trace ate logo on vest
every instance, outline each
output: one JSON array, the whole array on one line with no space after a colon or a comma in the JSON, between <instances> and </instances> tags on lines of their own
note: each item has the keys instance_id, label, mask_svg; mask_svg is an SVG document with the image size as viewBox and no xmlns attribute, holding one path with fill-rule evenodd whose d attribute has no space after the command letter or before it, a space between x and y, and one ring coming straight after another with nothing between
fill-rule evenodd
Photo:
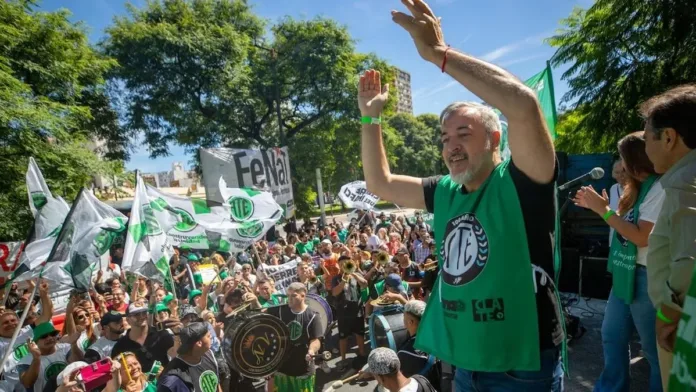
<instances>
[{"instance_id":1,"label":"ate logo on vest","mask_svg":"<svg viewBox=\"0 0 696 392\"><path fill-rule=\"evenodd\" d=\"M483 227L474 214L466 213L450 220L447 224L441 249L441 255L443 260L442 277L446 284L454 286L464 285L474 280L484 269L489 256L489 247L488 238Z\"/></svg>"},{"instance_id":2,"label":"ate logo on vest","mask_svg":"<svg viewBox=\"0 0 696 392\"><path fill-rule=\"evenodd\" d=\"M45 379L48 380L57 377L60 372L64 370L67 366L68 365L64 362L54 362L47 367L44 374L45 374Z\"/></svg>"},{"instance_id":3,"label":"ate logo on vest","mask_svg":"<svg viewBox=\"0 0 696 392\"><path fill-rule=\"evenodd\" d=\"M211 370L207 370L203 372L199 378L199 386L201 391L206 392L216 392L218 388L219 381L216 373Z\"/></svg>"}]
</instances>

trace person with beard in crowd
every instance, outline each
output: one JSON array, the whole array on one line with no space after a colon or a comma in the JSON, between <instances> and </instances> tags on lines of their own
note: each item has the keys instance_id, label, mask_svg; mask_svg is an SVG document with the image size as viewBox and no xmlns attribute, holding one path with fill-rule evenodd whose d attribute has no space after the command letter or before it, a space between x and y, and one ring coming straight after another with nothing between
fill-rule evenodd
<instances>
[{"instance_id":1,"label":"person with beard in crowd","mask_svg":"<svg viewBox=\"0 0 696 392\"><path fill-rule=\"evenodd\" d=\"M304 231L299 234L299 242L295 244L296 254L300 256L306 253L311 255L314 251L314 243L309 237L306 231Z\"/></svg>"},{"instance_id":2,"label":"person with beard in crowd","mask_svg":"<svg viewBox=\"0 0 696 392\"><path fill-rule=\"evenodd\" d=\"M68 364L82 359L82 351L76 346L80 334L76 333L66 337L59 342L59 332L50 321L37 325L34 329L34 338L27 341L30 356L25 356L18 364L19 379L22 385L28 390L45 392L55 390L57 376Z\"/></svg>"},{"instance_id":3,"label":"person with beard in crowd","mask_svg":"<svg viewBox=\"0 0 696 392\"><path fill-rule=\"evenodd\" d=\"M144 371L148 373L160 367L160 365L168 365L170 357L174 357L176 353L173 336L166 330L158 331L150 327L148 321L148 310L146 304L135 302L137 303L130 304L126 312L126 318L130 328L114 345L110 356L114 358L118 355L125 352L131 352L135 353ZM179 319L171 318L167 321L167 327L176 333L180 327Z\"/></svg>"},{"instance_id":4,"label":"person with beard in crowd","mask_svg":"<svg viewBox=\"0 0 696 392\"><path fill-rule=\"evenodd\" d=\"M370 69L359 80L358 105L364 118L361 135L364 176L369 191L401 206L426 210L434 215L434 230L438 245L462 243L449 248L442 246L440 279L430 300L438 302L426 308L415 346L456 366L457 390L464 392L478 390L555 391L563 389L563 374L560 345L565 339L555 298L553 247L555 223L555 183L557 168L554 148L535 92L507 71L450 47L446 43L439 18L423 0L403 1L411 14L392 11L392 19L409 33L421 57L435 65L488 104L499 109L508 121L508 138L512 158L503 160L499 152L502 130L499 115L488 106L473 102L456 102L447 106L440 115L442 153L449 175L423 178L392 174L384 150L380 117L388 96L388 86L382 87L379 72ZM472 313L471 302L502 308L498 313Z\"/></svg>"},{"instance_id":5,"label":"person with beard in crowd","mask_svg":"<svg viewBox=\"0 0 696 392\"><path fill-rule=\"evenodd\" d=\"M100 319L101 331L101 335L98 340L86 350L84 356L84 361L88 363L93 363L105 358L110 357L114 346L118 340L124 334L126 327L124 317L122 314L114 311L109 311Z\"/></svg>"},{"instance_id":6,"label":"person with beard in crowd","mask_svg":"<svg viewBox=\"0 0 696 392\"><path fill-rule=\"evenodd\" d=\"M164 369L157 383L157 392L178 392L182 391L203 392L222 392L219 376L219 368L218 363L211 349L211 335L204 322L194 322L183 328L177 336L178 344L177 355Z\"/></svg>"},{"instance_id":7,"label":"person with beard in crowd","mask_svg":"<svg viewBox=\"0 0 696 392\"><path fill-rule=\"evenodd\" d=\"M367 288L368 282L358 273L356 272L349 275L343 274L335 276L332 283L332 295L335 299L336 312L338 321L339 335L339 349L342 360L341 367L345 369L345 361L348 350L348 340L351 335L355 336L356 342L358 346L358 362L363 361L366 357L364 338L365 327L363 313L363 308L360 293L360 288ZM344 269L345 262L353 262L349 256L341 256L338 261L342 272Z\"/></svg>"},{"instance_id":8,"label":"person with beard in crowd","mask_svg":"<svg viewBox=\"0 0 696 392\"><path fill-rule=\"evenodd\" d=\"M16 390L23 391L24 388L20 382L18 370L18 365L29 353L27 341L33 337L33 330L32 325L28 324L21 328L12 348L14 354L9 356L5 363L0 384L0 390L7 391L11 391ZM0 358L4 358L5 353L8 349L14 333L19 326L20 316L12 310L6 309L0 315ZM39 290L41 301L41 314L35 322L37 326L50 322L53 315L54 307L49 295L49 285L45 282L41 282L39 286Z\"/></svg>"}]
</instances>

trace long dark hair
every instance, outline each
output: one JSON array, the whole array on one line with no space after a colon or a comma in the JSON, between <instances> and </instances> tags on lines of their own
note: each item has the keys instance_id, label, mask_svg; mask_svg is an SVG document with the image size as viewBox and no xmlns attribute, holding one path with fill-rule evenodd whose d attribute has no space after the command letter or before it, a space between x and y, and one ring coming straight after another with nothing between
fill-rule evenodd
<instances>
[{"instance_id":1,"label":"long dark hair","mask_svg":"<svg viewBox=\"0 0 696 392\"><path fill-rule=\"evenodd\" d=\"M644 131L637 131L629 134L621 139L618 143L618 149L627 173L626 183L619 201L618 210L619 215L623 215L629 211L635 204L639 194L642 181L640 177L645 174L655 174L654 166L648 157L645 151Z\"/></svg>"}]
</instances>

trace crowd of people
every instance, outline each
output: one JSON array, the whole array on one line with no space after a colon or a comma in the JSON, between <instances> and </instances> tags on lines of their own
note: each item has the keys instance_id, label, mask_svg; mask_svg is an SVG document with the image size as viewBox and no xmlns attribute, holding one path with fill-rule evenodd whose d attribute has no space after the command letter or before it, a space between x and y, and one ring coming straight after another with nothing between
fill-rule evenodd
<instances>
[{"instance_id":1,"label":"crowd of people","mask_svg":"<svg viewBox=\"0 0 696 392\"><path fill-rule=\"evenodd\" d=\"M303 337L292 342L292 348L276 375L265 380L272 390L287 391L314 390L315 358L321 347L341 356L340 371L352 367L359 369L368 362L365 338L367 318L375 309L369 304L376 299L405 306L405 324L413 340L425 306L421 300L431 291L424 276L437 274L435 270L424 271L425 262L434 259L430 226L419 216L409 221L403 216L362 213L347 226L337 222L321 227L307 219L301 226L293 219L285 224L286 233L282 236L274 229L266 236L276 241L258 241L248 251L232 254L178 247L170 261L171 284L163 284L120 269L120 260L123 250L119 245L112 249L112 261L105 272L99 270L88 293L72 293L66 308L64 321L58 329L53 325L54 315L47 282L41 282L37 299L31 299L33 281L23 290L13 283L0 319L0 355L13 351L5 365L1 383L3 391L82 391L85 386L78 375L94 364L105 363L110 370L111 379L95 390L136 392L149 391L215 390L198 388L199 379L219 386L222 391L255 391L260 380L243 377L230 366L222 348L227 326L234 317L225 317L243 306L250 305L248 311L264 311L286 322L300 322ZM338 329L339 341L331 340L331 331L323 330L313 310L307 308L305 297L309 293L327 299L337 323L328 327ZM278 292L267 268L291 262L297 263L295 281L282 293ZM411 339L407 354L399 353L404 365L401 371L407 377L418 373L427 365L428 356L415 350ZM29 300L33 300L13 348L7 347ZM359 355L352 361L346 361L351 335L355 338ZM211 267L218 273L213 282L205 282L200 270ZM324 370L331 371L323 361Z\"/></svg>"},{"instance_id":2,"label":"crowd of people","mask_svg":"<svg viewBox=\"0 0 696 392\"><path fill-rule=\"evenodd\" d=\"M442 155L450 175L420 178L391 174L382 139L380 120L390 92L376 70L368 70L359 78L358 103L362 118L362 165L368 191L396 204L433 213L431 226L418 216L412 222L402 216L363 212L348 224L287 221L283 235L274 230L243 253L228 254L179 246L170 261L171 278L162 283L119 269L123 249L113 249L111 267L97 275L88 293L72 293L63 322L56 328L48 283L11 288L0 317L0 355L8 354L0 383L2 391L147 391L180 392L251 391L263 383L269 391L314 391L319 353L326 350L342 358L337 367L360 369L388 391L562 391L566 356L564 323L554 279L561 265L555 260L557 162L552 141L535 93L505 70L451 48L444 39L440 20L423 0L403 0L410 13L392 12L392 19L409 33L420 55L507 117L510 160L500 156L502 128L498 114L485 104L458 101L445 108L440 117ZM680 86L652 98L640 108L646 124L643 131L629 133L619 141L615 176L620 184L610 195L586 185L573 194L574 203L599 215L613 229L607 266L614 279L602 327L604 367L594 391L627 391L631 384L629 342L635 328L651 369L649 391L693 391L696 384L694 325L696 318L696 283L692 275L696 254L696 86ZM264 379L245 376L229 350L240 322L251 314L278 320L290 331L284 360ZM404 337L368 353L367 340L377 337L371 316L378 315L402 322ZM287 263L296 263L292 282L280 293L272 272ZM307 304L312 297L325 300L335 324L321 325L319 313ZM272 360L264 350L252 350L258 366ZM201 269L215 268L216 278L204 281ZM354 340L357 356L352 361L346 358ZM255 342L253 335L241 344L249 349Z\"/></svg>"}]
</instances>

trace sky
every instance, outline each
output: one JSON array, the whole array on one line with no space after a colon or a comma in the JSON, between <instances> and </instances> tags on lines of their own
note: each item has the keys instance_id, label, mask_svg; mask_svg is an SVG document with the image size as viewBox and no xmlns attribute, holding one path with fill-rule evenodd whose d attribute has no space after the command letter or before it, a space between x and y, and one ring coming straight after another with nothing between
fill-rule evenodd
<instances>
[{"instance_id":1,"label":"sky","mask_svg":"<svg viewBox=\"0 0 696 392\"><path fill-rule=\"evenodd\" d=\"M429 0L435 14L441 17L445 40L450 46L503 67L523 80L542 70L555 50L542 41L550 36L560 27L559 21L567 17L575 6L588 8L593 0ZM438 113L449 103L461 100L480 100L432 64L421 59L407 32L391 20L390 10L407 11L399 0L249 0L257 14L273 22L289 15L297 19L311 19L318 16L331 18L346 26L354 39L359 52L372 52L411 74L414 114ZM115 16L126 15L125 0L43 0L40 4L41 8L50 11L65 7L72 12L72 21L82 21L87 25L91 42L96 43L104 36L104 29L111 24ZM182 147L173 145L170 149L171 156L150 160L148 151L143 147L134 152L126 166L129 170L138 169L144 172L169 171L173 162L179 161L188 166L189 158ZM553 70L556 102L560 102L568 87L561 77L568 65ZM137 7L144 6L145 0L130 0Z\"/></svg>"}]
</instances>

